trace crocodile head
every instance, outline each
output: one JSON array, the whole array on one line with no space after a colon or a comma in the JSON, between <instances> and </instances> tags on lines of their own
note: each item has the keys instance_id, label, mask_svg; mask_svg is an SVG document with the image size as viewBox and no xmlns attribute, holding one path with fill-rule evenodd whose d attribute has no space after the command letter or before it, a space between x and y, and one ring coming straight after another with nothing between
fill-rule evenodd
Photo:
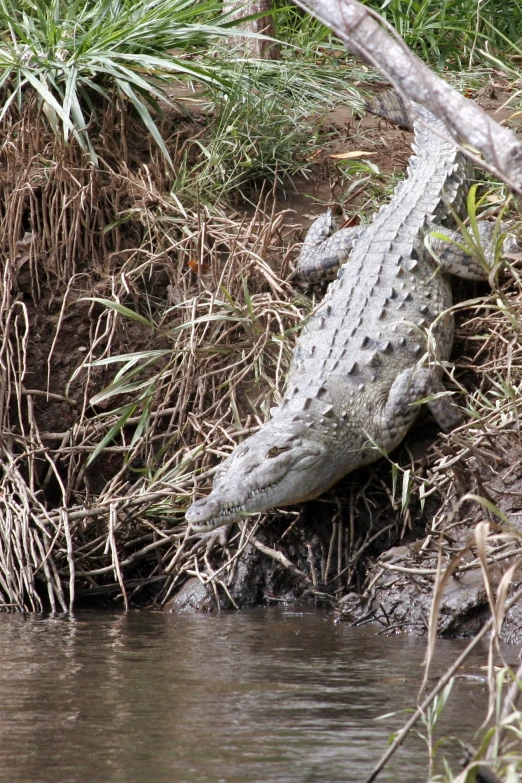
<instances>
[{"instance_id":1,"label":"crocodile head","mask_svg":"<svg viewBox=\"0 0 522 783\"><path fill-rule=\"evenodd\" d=\"M294 422L284 419L275 418L268 422L262 430L246 439L218 468L210 495L192 504L186 512L186 519L196 532L203 532L224 525L229 525L251 514L268 510L274 507L297 503L319 495L334 483L331 461L327 459L328 449L326 440L315 428L311 430L304 421Z\"/></svg>"}]
</instances>

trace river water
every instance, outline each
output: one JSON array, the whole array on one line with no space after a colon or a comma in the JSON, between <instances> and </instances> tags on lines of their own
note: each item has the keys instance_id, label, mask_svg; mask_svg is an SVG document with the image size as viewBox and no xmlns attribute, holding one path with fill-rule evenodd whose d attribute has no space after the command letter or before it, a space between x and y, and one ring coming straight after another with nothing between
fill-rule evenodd
<instances>
[{"instance_id":1,"label":"river water","mask_svg":"<svg viewBox=\"0 0 522 783\"><path fill-rule=\"evenodd\" d=\"M79 613L73 616L0 615L0 781L12 783L329 783L362 783L385 748L390 734L407 719L407 714L376 722L377 716L413 705L420 680L424 641L412 638L376 636L377 627L352 628L334 622L321 611L297 612L272 609L210 615L179 615L139 612L125 614ZM440 732L470 739L485 713L486 689L482 682L456 681ZM420 783L426 779L426 754L421 741L412 739L378 780ZM465 642L439 641L434 673L441 672L461 651ZM482 648L469 663L466 670L477 672L486 659Z\"/></svg>"}]
</instances>

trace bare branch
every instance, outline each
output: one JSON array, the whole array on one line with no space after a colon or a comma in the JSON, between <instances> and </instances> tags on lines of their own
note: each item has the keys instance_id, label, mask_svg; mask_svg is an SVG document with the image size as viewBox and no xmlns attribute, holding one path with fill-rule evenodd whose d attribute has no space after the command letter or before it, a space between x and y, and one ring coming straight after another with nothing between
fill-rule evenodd
<instances>
[{"instance_id":1,"label":"bare branch","mask_svg":"<svg viewBox=\"0 0 522 783\"><path fill-rule=\"evenodd\" d=\"M383 28L383 20L356 0L294 0L296 4L307 10L330 27L342 39L349 50L380 71L401 94L425 107L442 121L455 141L460 140L478 150L483 155L484 161L474 155L470 155L474 163L489 170L501 179L518 194L522 195L522 144L513 132L497 123L471 101L465 98L438 76L407 48L403 41Z\"/></svg>"}]
</instances>

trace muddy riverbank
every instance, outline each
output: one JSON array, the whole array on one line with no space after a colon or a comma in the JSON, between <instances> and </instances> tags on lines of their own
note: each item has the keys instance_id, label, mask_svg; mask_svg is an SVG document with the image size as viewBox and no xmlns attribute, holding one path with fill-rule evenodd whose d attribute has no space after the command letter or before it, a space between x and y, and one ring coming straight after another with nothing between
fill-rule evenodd
<instances>
[{"instance_id":1,"label":"muddy riverbank","mask_svg":"<svg viewBox=\"0 0 522 783\"><path fill-rule=\"evenodd\" d=\"M473 529L482 521L512 537L487 540L491 581L496 586L519 555L520 448L517 425L522 362L517 334L521 295L516 258L492 298L487 287L455 283L457 301L473 299L475 304L457 311L456 388L470 395L469 427L444 437L424 414L391 459L352 474L320 500L203 536L187 534L183 513L192 498L208 491L215 466L251 428L260 425L282 390L296 329L321 292L303 294L289 280L299 244L310 222L330 203L341 204L350 223L371 217L407 164L412 136L379 120L340 107L321 119L323 145L314 153L310 178L298 177L277 188L251 191L251 203L226 208L202 203L183 204L171 186L156 149L145 138L135 117L107 112L96 139L105 164L95 170L73 145L64 147L42 129L35 114L12 115L2 128L2 249L4 260L2 328L6 374L1 396L3 463L1 494L3 508L2 605L6 609L140 606L186 612L295 602L328 607L349 623L379 622L390 633L425 633L435 571L464 549L442 599L440 632L452 636L473 634L490 612ZM195 140L205 131L206 114L170 114L164 126L176 162L197 161ZM476 95L491 112L503 104L506 96L499 87ZM520 625L515 610L503 629L506 639L519 639ZM125 131L125 156L114 140ZM489 201L492 214L501 205L494 193Z\"/></svg>"}]
</instances>

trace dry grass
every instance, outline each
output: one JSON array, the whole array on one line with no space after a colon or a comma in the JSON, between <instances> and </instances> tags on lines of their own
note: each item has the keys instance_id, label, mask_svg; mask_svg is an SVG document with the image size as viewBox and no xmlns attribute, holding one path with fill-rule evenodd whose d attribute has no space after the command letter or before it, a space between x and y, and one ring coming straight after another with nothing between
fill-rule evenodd
<instances>
[{"instance_id":1,"label":"dry grass","mask_svg":"<svg viewBox=\"0 0 522 783\"><path fill-rule=\"evenodd\" d=\"M424 682L419 695L419 705L365 781L373 782L419 721L424 722L423 736L433 738L434 725L448 695L453 678L479 643L489 642L488 666L489 706L476 747L468 749L462 770L453 774L447 764L444 775L433 776L433 780L464 783L480 772L485 780L517 780L521 769L520 748L521 714L518 703L522 687L521 670L514 671L505 658L506 649L498 643L520 639L520 618L522 551L522 526L520 518L520 499L522 495L522 445L520 422L522 407L522 354L520 343L522 312L521 257L513 256L501 267L499 280L492 279L493 292L463 305L458 341L468 352L457 361L457 377L477 387L465 397L468 422L448 436L441 435L432 448L430 458L414 465L408 476L412 501L436 498L438 507L422 539L405 554L378 559L368 575L364 589L366 617L382 624L386 634L413 630L427 635ZM429 679L431 665L436 658L438 634L455 635L464 633L474 638L428 694L423 693ZM428 749L431 781L435 756L440 760L445 751L432 745ZM386 609L397 596L403 596L397 617Z\"/></svg>"},{"instance_id":2,"label":"dry grass","mask_svg":"<svg viewBox=\"0 0 522 783\"><path fill-rule=\"evenodd\" d=\"M0 389L2 542L0 549L0 586L3 607L36 610L47 601L53 610L71 608L79 591L113 582L119 584L127 604L126 580L139 577L139 587L159 579L168 584L199 568L198 553L206 544L187 539L182 516L196 483L204 487L216 459L229 452L247 430L263 422L271 398L277 398L291 350L291 340L282 339L301 319L300 299L265 260L272 253L286 269L288 261L281 256L294 235L285 227L285 215L267 209L268 195L261 194L257 208L247 218L204 206L187 210L166 188L153 148L144 162L128 154L118 161L112 146L114 115L107 117L100 135L104 142L104 165L99 171L88 165L74 147L63 148L44 134L34 113L29 111L4 131L2 150L5 165L2 225L3 280L0 319L3 375ZM75 370L69 389L64 386L69 377L55 370L64 363L64 352L75 350L65 326L70 318L82 330L82 353L68 365ZM130 348L140 355L133 361L124 356L133 381L103 395L100 391L122 365L112 361ZM82 301L86 296L105 297L128 306L134 319L125 319L117 310ZM115 423L114 438L90 468L88 462L105 434ZM68 409L69 427L48 427L61 416L49 414L49 404ZM46 366L35 367L35 345L42 340Z\"/></svg>"},{"instance_id":3,"label":"dry grass","mask_svg":"<svg viewBox=\"0 0 522 783\"><path fill-rule=\"evenodd\" d=\"M481 379L480 389L469 398L470 422L447 438L441 436L427 462L407 455L389 473L362 471L303 514L287 510L269 527L247 522L207 537L187 536L183 511L196 494L208 492L214 467L251 429L261 425L280 393L291 354L294 331L313 303L288 285L296 231L274 207L273 194L262 190L256 208L242 214L169 195L162 159L127 116L108 111L99 132L100 169L94 169L74 146L65 148L43 131L36 112L29 107L23 117L10 117L2 136L3 187L2 246L4 265L1 312L3 378L0 393L2 468L0 501L5 519L0 550L0 586L3 607L70 609L79 597L111 596L125 604L163 603L191 576L218 590L220 603L234 604L232 589L240 560L253 548L299 590L334 603L355 588L370 598L382 572L400 580L422 580L429 591L435 577L468 542L465 523L471 506L489 516L498 499L493 481L480 468L513 464L513 451L519 448L518 415L522 368L518 335L521 288L515 259L494 294L476 301L462 330L470 358L462 361L470 387ZM367 557L408 533L425 503L438 508L417 562L404 565L382 561L365 577ZM483 565L507 561L518 553L518 538L500 539L492 531ZM183 122L163 128L181 162L187 157ZM464 570L482 566L479 556L453 567ZM455 545L440 548L456 528L463 533ZM404 627L389 617L384 621L388 631ZM498 494L505 476L498 470ZM122 148L113 141L121 130Z\"/></svg>"}]
</instances>

